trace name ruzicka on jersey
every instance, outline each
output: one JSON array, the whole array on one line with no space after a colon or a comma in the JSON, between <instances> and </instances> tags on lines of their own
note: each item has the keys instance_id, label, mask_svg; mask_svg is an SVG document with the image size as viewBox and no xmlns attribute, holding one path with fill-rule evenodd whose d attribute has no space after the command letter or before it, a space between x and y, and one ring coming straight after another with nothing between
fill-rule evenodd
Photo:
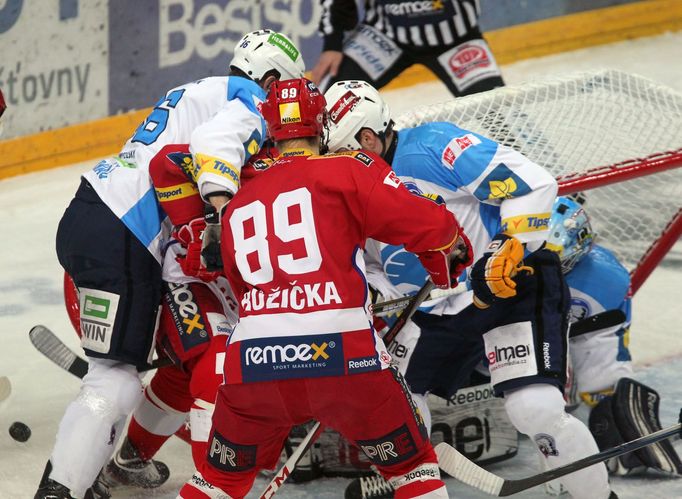
<instances>
[{"instance_id":1,"label":"name ruzicka on jersey","mask_svg":"<svg viewBox=\"0 0 682 499\"><path fill-rule=\"evenodd\" d=\"M244 295L240 303L244 312L254 312L262 310L285 309L301 310L333 304L343 304L334 281L325 282L299 284L293 283L291 288L273 289L267 294L262 290L253 288Z\"/></svg>"}]
</instances>

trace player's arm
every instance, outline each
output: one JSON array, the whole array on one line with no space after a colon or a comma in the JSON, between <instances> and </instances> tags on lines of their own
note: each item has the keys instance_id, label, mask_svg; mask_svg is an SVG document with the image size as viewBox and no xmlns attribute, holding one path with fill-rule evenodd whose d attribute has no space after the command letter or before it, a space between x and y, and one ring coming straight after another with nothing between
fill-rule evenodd
<instances>
[{"instance_id":1,"label":"player's arm","mask_svg":"<svg viewBox=\"0 0 682 499\"><path fill-rule=\"evenodd\" d=\"M468 191L481 202L500 206L501 227L484 253L474 265L470 275L475 297L474 303L481 308L485 308L498 299L506 299L516 295L516 274L522 271L532 272L532 269L523 265L523 259L526 249L533 251L541 247L548 235L551 210L558 189L556 181L548 172L513 149L503 146L483 137L471 134L472 146L467 147L455 161L454 168L463 180L462 188Z\"/></svg>"},{"instance_id":2,"label":"player's arm","mask_svg":"<svg viewBox=\"0 0 682 499\"><path fill-rule=\"evenodd\" d=\"M240 99L234 99L227 102L219 112L209 121L196 128L191 135L190 148L194 161L194 176L202 198L215 206L215 198L229 199L238 190L241 167L248 159L260 149L265 133L264 125L262 119L255 109L250 109Z\"/></svg>"},{"instance_id":3,"label":"player's arm","mask_svg":"<svg viewBox=\"0 0 682 499\"><path fill-rule=\"evenodd\" d=\"M428 272L436 286L445 288L456 285L457 278L473 257L470 244L454 216L445 206L421 196L415 196L404 187L391 168L380 161L375 168L380 170L367 197L365 235L390 244L403 244L406 250L416 254ZM456 248L461 261L453 262L453 252Z\"/></svg>"},{"instance_id":4,"label":"player's arm","mask_svg":"<svg viewBox=\"0 0 682 499\"><path fill-rule=\"evenodd\" d=\"M317 85L327 75L336 76L343 57L342 49L344 32L354 29L358 22L358 12L356 0L321 0L322 12L319 30L323 38L323 45L322 52L315 67L311 71L311 78Z\"/></svg>"}]
</instances>

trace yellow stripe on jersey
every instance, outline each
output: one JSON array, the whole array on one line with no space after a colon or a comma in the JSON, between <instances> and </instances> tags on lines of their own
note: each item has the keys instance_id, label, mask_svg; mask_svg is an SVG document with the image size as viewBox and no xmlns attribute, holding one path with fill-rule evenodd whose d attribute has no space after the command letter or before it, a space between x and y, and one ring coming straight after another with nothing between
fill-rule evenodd
<instances>
[{"instance_id":1,"label":"yellow stripe on jersey","mask_svg":"<svg viewBox=\"0 0 682 499\"><path fill-rule=\"evenodd\" d=\"M512 235L545 230L549 230L550 213L540 213L538 214L534 214L522 215L506 218L502 220L502 232L508 235Z\"/></svg>"},{"instance_id":2,"label":"yellow stripe on jersey","mask_svg":"<svg viewBox=\"0 0 682 499\"><path fill-rule=\"evenodd\" d=\"M218 158L198 153L194 155L195 166L196 164L195 172L197 180L203 173L211 173L219 175L229 180L238 188L239 186L239 175L240 171L231 164Z\"/></svg>"},{"instance_id":3,"label":"yellow stripe on jersey","mask_svg":"<svg viewBox=\"0 0 682 499\"><path fill-rule=\"evenodd\" d=\"M196 194L199 192L196 186L190 182L168 187L155 187L157 199L161 202L173 201L191 196Z\"/></svg>"}]
</instances>

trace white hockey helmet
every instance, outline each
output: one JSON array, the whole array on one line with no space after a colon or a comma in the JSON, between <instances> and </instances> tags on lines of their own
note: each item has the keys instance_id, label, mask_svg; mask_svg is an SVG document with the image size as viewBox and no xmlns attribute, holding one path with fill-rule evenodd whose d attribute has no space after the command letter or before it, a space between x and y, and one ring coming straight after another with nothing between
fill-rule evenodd
<instances>
[{"instance_id":1,"label":"white hockey helmet","mask_svg":"<svg viewBox=\"0 0 682 499\"><path fill-rule=\"evenodd\" d=\"M229 66L238 69L254 80L261 80L270 70L275 70L279 73L281 81L303 77L305 68L301 53L291 40L282 34L268 29L262 29L245 34L235 46L233 57Z\"/></svg>"},{"instance_id":2,"label":"white hockey helmet","mask_svg":"<svg viewBox=\"0 0 682 499\"><path fill-rule=\"evenodd\" d=\"M580 259L592 249L595 235L592 229L589 218L581 205L574 200L568 197L561 196L556 199L551 213L549 234L546 245L547 248L559 254L563 273L569 273Z\"/></svg>"},{"instance_id":3,"label":"white hockey helmet","mask_svg":"<svg viewBox=\"0 0 682 499\"><path fill-rule=\"evenodd\" d=\"M329 129L327 146L332 153L342 149L353 150L362 149L358 135L363 128L368 128L383 139L392 122L390 116L390 110L379 94L379 92L367 82L354 80L335 82L325 93L327 104Z\"/></svg>"}]
</instances>

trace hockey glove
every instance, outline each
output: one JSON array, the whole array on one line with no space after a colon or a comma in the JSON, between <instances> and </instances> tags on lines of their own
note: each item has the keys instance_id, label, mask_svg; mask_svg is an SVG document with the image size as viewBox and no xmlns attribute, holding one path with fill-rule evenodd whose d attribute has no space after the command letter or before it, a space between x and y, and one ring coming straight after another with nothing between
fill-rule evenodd
<instances>
[{"instance_id":1,"label":"hockey glove","mask_svg":"<svg viewBox=\"0 0 682 499\"><path fill-rule=\"evenodd\" d=\"M227 203L218 209L208 205L205 217L206 228L202 236L201 263L208 271L221 272L223 267L220 242L222 233L221 220L227 206Z\"/></svg>"},{"instance_id":2,"label":"hockey glove","mask_svg":"<svg viewBox=\"0 0 682 499\"><path fill-rule=\"evenodd\" d=\"M436 287L444 289L457 287L457 280L466 267L468 267L473 262L473 253L470 242L464 233L460 231L459 237L456 238L452 244L445 248L440 250L428 251L417 254L420 261L429 274L433 283Z\"/></svg>"},{"instance_id":3,"label":"hockey glove","mask_svg":"<svg viewBox=\"0 0 682 499\"><path fill-rule=\"evenodd\" d=\"M196 277L206 282L210 282L219 276L221 272L209 271L201 261L202 241L202 234L204 234L206 227L206 222L204 218L196 218L188 223L175 229L173 235L181 244L187 250L185 255L176 257L176 258L186 276Z\"/></svg>"},{"instance_id":4,"label":"hockey glove","mask_svg":"<svg viewBox=\"0 0 682 499\"><path fill-rule=\"evenodd\" d=\"M472 288L474 292L474 304L479 308L483 309L488 307L496 300L509 298L516 295L516 283L513 278L519 271L528 271L531 275L534 269L523 265L524 248L522 243L514 237L499 233L490 243L484 255L473 265L470 277Z\"/></svg>"}]
</instances>

